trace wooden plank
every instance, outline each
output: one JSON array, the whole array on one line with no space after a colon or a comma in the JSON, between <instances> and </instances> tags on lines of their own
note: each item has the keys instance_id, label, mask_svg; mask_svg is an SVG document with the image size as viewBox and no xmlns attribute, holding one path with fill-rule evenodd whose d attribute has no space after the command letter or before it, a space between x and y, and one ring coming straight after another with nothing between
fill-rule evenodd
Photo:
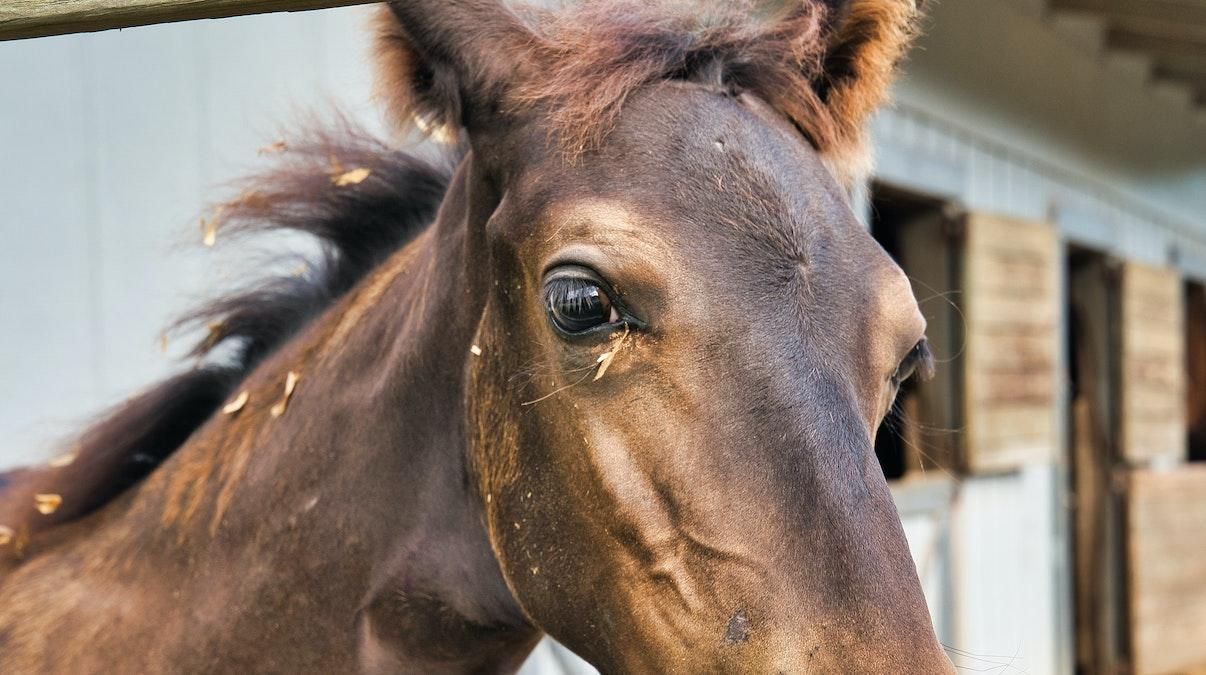
<instances>
[{"instance_id":1,"label":"wooden plank","mask_svg":"<svg viewBox=\"0 0 1206 675\"><path fill-rule=\"evenodd\" d=\"M1159 21L1182 24L1192 23L1206 25L1206 3L1181 0L1050 0L1050 8L1057 11L1091 12L1107 18L1116 19L1122 18Z\"/></svg>"},{"instance_id":2,"label":"wooden plank","mask_svg":"<svg viewBox=\"0 0 1206 675\"><path fill-rule=\"evenodd\" d=\"M999 472L1050 459L1058 445L1056 435L1056 381L1053 373L1057 360L1059 303L1058 264L1059 246L1056 232L1051 225L978 214L968 216L962 284L966 342L964 364L964 395L967 468L973 472Z\"/></svg>"},{"instance_id":3,"label":"wooden plank","mask_svg":"<svg viewBox=\"0 0 1206 675\"><path fill-rule=\"evenodd\" d=\"M1180 79L1193 80L1197 78L1206 77L1206 52L1189 55L1165 55L1156 61L1155 66L1158 74L1166 74L1171 77Z\"/></svg>"},{"instance_id":4,"label":"wooden plank","mask_svg":"<svg viewBox=\"0 0 1206 675\"><path fill-rule=\"evenodd\" d=\"M0 5L0 40L22 39L71 33L88 32L162 23L203 19L223 18L242 15L284 11L299 11L370 3L376 0L4 0Z\"/></svg>"},{"instance_id":5,"label":"wooden plank","mask_svg":"<svg viewBox=\"0 0 1206 675\"><path fill-rule=\"evenodd\" d=\"M1129 557L1130 624L1136 674L1149 675L1195 671L1206 667L1206 583L1206 536L1206 465L1186 465L1167 472L1132 470L1128 483L1127 549Z\"/></svg>"},{"instance_id":6,"label":"wooden plank","mask_svg":"<svg viewBox=\"0 0 1206 675\"><path fill-rule=\"evenodd\" d=\"M1178 461L1186 457L1184 343L1182 281L1174 270L1129 262L1123 266L1121 293L1122 314L1121 373L1121 446L1124 459L1131 464L1139 464L1159 458Z\"/></svg>"},{"instance_id":7,"label":"wooden plank","mask_svg":"<svg viewBox=\"0 0 1206 675\"><path fill-rule=\"evenodd\" d=\"M989 407L1002 406L1010 409L1024 405L1033 405L1042 410L1044 419L1050 418L1045 409L1054 386L1052 373L1041 373L1026 372L1018 373L1006 371L986 371L990 379L984 386L977 389L978 398L975 402L977 406Z\"/></svg>"},{"instance_id":8,"label":"wooden plank","mask_svg":"<svg viewBox=\"0 0 1206 675\"><path fill-rule=\"evenodd\" d=\"M1001 348L992 352L977 348L967 359L968 366L978 372L983 371L1005 375L1033 375L1037 376L1050 374L1055 365L1053 356L1043 343L1034 339L1022 340L1006 339L990 340L992 344ZM981 336L974 334L969 336L969 340L985 340Z\"/></svg>"},{"instance_id":9,"label":"wooden plank","mask_svg":"<svg viewBox=\"0 0 1206 675\"><path fill-rule=\"evenodd\" d=\"M1206 50L1206 42L1199 41L1196 36L1187 37L1183 36L1171 37L1145 35L1122 30L1110 30L1106 40L1108 48L1119 50L1138 52L1158 58L1171 57L1191 58L1202 55Z\"/></svg>"}]
</instances>

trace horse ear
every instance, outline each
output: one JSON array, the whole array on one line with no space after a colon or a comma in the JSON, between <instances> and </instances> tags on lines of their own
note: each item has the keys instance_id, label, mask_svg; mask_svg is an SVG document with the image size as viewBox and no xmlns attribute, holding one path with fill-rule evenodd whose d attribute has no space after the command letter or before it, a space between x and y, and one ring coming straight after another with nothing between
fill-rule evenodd
<instances>
[{"instance_id":1,"label":"horse ear","mask_svg":"<svg viewBox=\"0 0 1206 675\"><path fill-rule=\"evenodd\" d=\"M917 32L923 0L818 0L826 9L826 44L819 75L813 80L816 95L831 121L833 135L828 146L820 150L841 181L848 183L869 172L871 158L866 146L866 125L872 115L886 100L899 63Z\"/></svg>"},{"instance_id":2,"label":"horse ear","mask_svg":"<svg viewBox=\"0 0 1206 675\"><path fill-rule=\"evenodd\" d=\"M389 122L402 134L413 128L444 141L455 141L462 132L476 125L489 123L486 117L499 108L498 103L517 72L525 68L533 35L520 19L497 0L394 0L381 7L374 20L376 37L376 94L384 101Z\"/></svg>"}]
</instances>

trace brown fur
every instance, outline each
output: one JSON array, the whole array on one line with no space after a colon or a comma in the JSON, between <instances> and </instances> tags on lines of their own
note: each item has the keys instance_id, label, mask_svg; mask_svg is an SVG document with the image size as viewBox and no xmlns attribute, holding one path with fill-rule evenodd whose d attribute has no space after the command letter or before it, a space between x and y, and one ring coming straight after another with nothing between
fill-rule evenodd
<instances>
[{"instance_id":1,"label":"brown fur","mask_svg":"<svg viewBox=\"0 0 1206 675\"><path fill-rule=\"evenodd\" d=\"M376 95L384 104L387 117L402 136L416 127L421 133L452 142L463 138L461 133L471 111L463 98L467 89L480 99L497 98L516 72L535 72L530 49L530 36L520 16L503 8L497 0L459 0L456 12L443 17L421 10L417 11L407 3L387 3L373 20L372 27L375 34ZM490 54L458 46L491 44ZM444 48L423 48L439 42L454 45L455 57ZM421 32L422 39L416 40L414 35Z\"/></svg>"},{"instance_id":2,"label":"brown fur","mask_svg":"<svg viewBox=\"0 0 1206 675\"><path fill-rule=\"evenodd\" d=\"M615 122L627 98L640 87L668 79L703 80L734 92L747 91L760 97L793 122L813 144L842 183L849 184L869 172L871 158L865 140L865 126L871 114L885 102L897 64L915 34L920 14L915 0L854 0L836 14L814 0L799 0L783 16L771 21L754 22L748 3L708 4L705 12L692 5L673 5L633 2L585 3L573 12L532 14L533 32L529 49L539 66L504 96L508 105L518 112L534 106L547 115L563 149L571 159L598 147ZM455 134L461 107L437 95L442 86L415 87L418 74L414 49L393 13L383 10L377 19L378 90L396 124Z\"/></svg>"},{"instance_id":3,"label":"brown fur","mask_svg":"<svg viewBox=\"0 0 1206 675\"><path fill-rule=\"evenodd\" d=\"M708 78L716 86L753 91L790 117L820 143L832 136L829 121L811 84L822 66L824 6L806 1L783 20L769 25L754 25L739 2L736 11L719 13L704 25L691 13L670 14L666 7L637 3L587 4L574 13L559 17L544 27L541 48L549 71L520 86L515 96L517 102L545 107L565 149L573 156L598 147L620 113L626 98L640 87L661 80Z\"/></svg>"},{"instance_id":4,"label":"brown fur","mask_svg":"<svg viewBox=\"0 0 1206 675\"><path fill-rule=\"evenodd\" d=\"M885 103L899 63L916 34L920 18L919 6L922 0L856 0L851 3L845 19L830 38L825 67L826 90L825 104L833 124L833 137L827 142L819 143L818 148L836 170L839 179L850 180L870 172L871 154L866 145L865 126L871 115Z\"/></svg>"},{"instance_id":5,"label":"brown fur","mask_svg":"<svg viewBox=\"0 0 1206 675\"><path fill-rule=\"evenodd\" d=\"M438 129L454 128L449 134L460 133L453 125L455 120L449 120L449 102L423 100L416 85L420 60L415 53L410 40L397 18L383 6L374 16L372 21L375 38L375 56L373 63L375 68L374 89L375 96L380 100L388 122L403 136L414 126L424 133L433 133Z\"/></svg>"}]
</instances>

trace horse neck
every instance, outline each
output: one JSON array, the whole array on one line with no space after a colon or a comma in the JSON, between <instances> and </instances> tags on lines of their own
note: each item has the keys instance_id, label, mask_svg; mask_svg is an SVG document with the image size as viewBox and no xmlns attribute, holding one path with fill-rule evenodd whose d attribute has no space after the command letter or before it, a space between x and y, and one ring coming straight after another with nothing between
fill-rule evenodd
<instances>
[{"instance_id":1,"label":"horse neck","mask_svg":"<svg viewBox=\"0 0 1206 675\"><path fill-rule=\"evenodd\" d=\"M188 550L205 552L201 565L217 569L265 570L262 583L290 589L312 589L319 604L360 623L360 658L388 670L412 657L428 662L433 655L474 654L473 666L521 660L535 638L502 579L483 524L482 509L469 477L465 449L463 372L480 311L466 301L469 251L465 234L469 200L464 166L453 182L437 222L415 241L395 254L314 325L258 368L239 391L249 392L248 402L234 414L220 414L151 477L130 517L144 546L148 528L158 527L162 554L177 560L197 560ZM292 397L286 397L284 387L290 371L298 376ZM196 570L181 570L197 579Z\"/></svg>"}]
</instances>

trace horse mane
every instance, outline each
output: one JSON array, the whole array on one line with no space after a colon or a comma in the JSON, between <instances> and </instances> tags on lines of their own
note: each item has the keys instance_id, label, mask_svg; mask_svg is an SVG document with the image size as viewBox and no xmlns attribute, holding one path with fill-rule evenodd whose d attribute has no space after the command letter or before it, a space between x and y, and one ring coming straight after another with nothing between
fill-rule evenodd
<instances>
[{"instance_id":1,"label":"horse mane","mask_svg":"<svg viewBox=\"0 0 1206 675\"><path fill-rule=\"evenodd\" d=\"M574 7L550 11L521 6L512 8L534 36L520 48L531 54L499 56L512 61L538 63L538 72L523 76L502 103L512 111L539 110L549 121L552 135L570 160L599 147L616 122L627 99L640 88L665 81L694 81L731 93L748 92L758 96L794 124L844 183L849 183L870 170L864 123L885 102L897 66L918 30L923 0L792 0L772 3L777 13L748 0L722 2L615 0L607 2L583 2ZM427 134L456 135L460 108L454 92L425 68L417 46L389 7L381 9L375 24L377 85L392 120L402 128L416 126ZM463 42L485 41L491 26L482 26L479 34L461 35Z\"/></svg>"},{"instance_id":2,"label":"horse mane","mask_svg":"<svg viewBox=\"0 0 1206 675\"><path fill-rule=\"evenodd\" d=\"M864 129L865 121L885 100L896 67L917 30L920 0L851 0L845 3L811 0L787 0L776 17L757 10L753 3L740 0L696 6L691 3L653 3L625 0L609 3L585 2L574 11L544 15L536 48L546 69L520 86L516 98L520 105L539 105L548 112L555 133L570 158L599 146L618 118L626 99L639 88L659 81L680 80L699 82L730 93L749 92L760 98L795 125L844 183L868 171L869 160Z\"/></svg>"},{"instance_id":3,"label":"horse mane","mask_svg":"<svg viewBox=\"0 0 1206 675\"><path fill-rule=\"evenodd\" d=\"M202 222L224 240L281 231L301 233L316 241L318 253L305 258L304 266L276 273L189 312L172 329L205 328L205 335L188 353L197 359L196 367L170 378L115 408L82 433L69 454L47 466L0 473L0 545L15 537L17 554L32 533L80 518L104 506L151 473L212 416L256 365L431 223L448 186L452 162L441 168L408 152L393 149L345 121L330 130L312 132L299 143L277 144L280 156L274 167L239 183L253 186L215 209L211 220ZM35 508L48 502L56 507L51 514L40 515Z\"/></svg>"},{"instance_id":4,"label":"horse mane","mask_svg":"<svg viewBox=\"0 0 1206 675\"><path fill-rule=\"evenodd\" d=\"M821 145L834 135L833 124L811 82L821 72L825 50L826 6L820 3L798 1L780 21L753 21L751 7L746 2L711 3L705 8L685 3L622 2L584 3L571 11L544 15L539 23L538 61L548 69L521 84L514 97L521 106L536 105L547 110L554 131L565 151L573 156L598 147L617 119L628 96L645 85L668 80L695 81L728 91L752 91L799 124L813 142Z\"/></svg>"}]
</instances>

